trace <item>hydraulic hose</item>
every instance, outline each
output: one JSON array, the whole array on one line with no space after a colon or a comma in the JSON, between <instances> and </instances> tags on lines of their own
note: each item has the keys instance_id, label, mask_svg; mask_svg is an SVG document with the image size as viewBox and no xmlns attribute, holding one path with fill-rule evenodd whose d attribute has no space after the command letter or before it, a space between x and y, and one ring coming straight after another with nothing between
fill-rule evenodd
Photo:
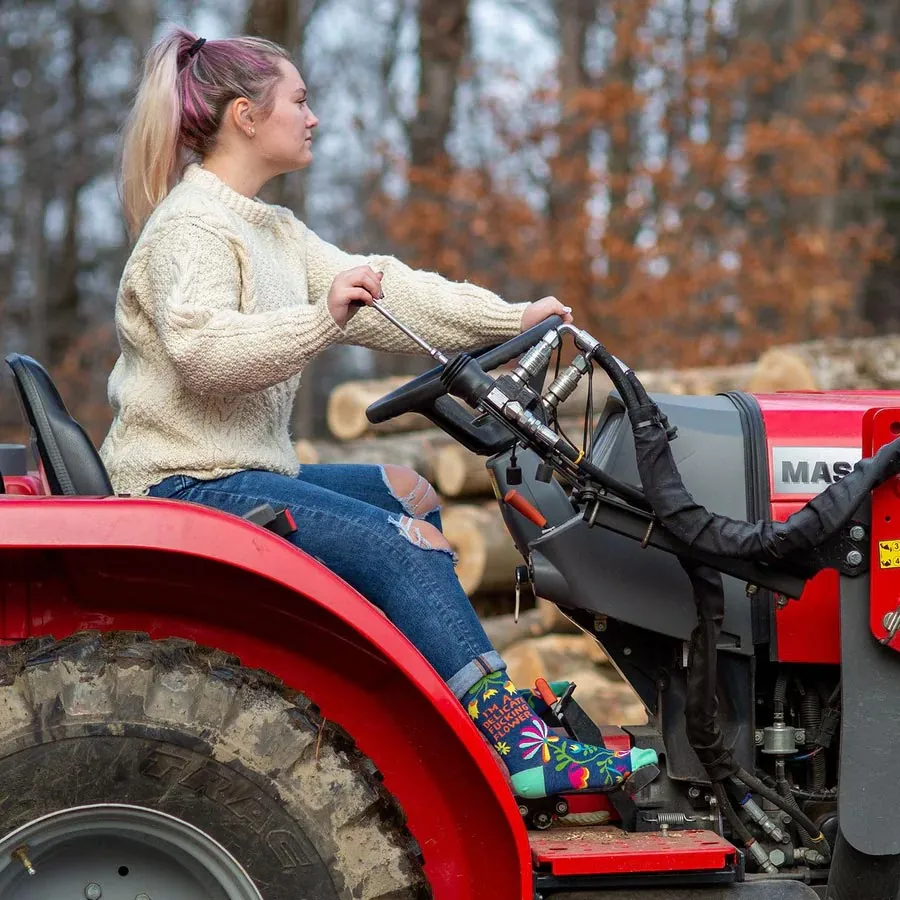
<instances>
[{"instance_id":1,"label":"hydraulic hose","mask_svg":"<svg viewBox=\"0 0 900 900\"><path fill-rule=\"evenodd\" d=\"M718 803L730 825L735 836L748 848L753 844L755 840L747 827L741 820L739 816L735 810L724 786L721 782L718 782L712 787Z\"/></svg>"},{"instance_id":2,"label":"hydraulic hose","mask_svg":"<svg viewBox=\"0 0 900 900\"><path fill-rule=\"evenodd\" d=\"M773 693L773 711L776 718L780 717L783 719L784 715L788 682L790 677L784 673L780 673L776 681L775 687Z\"/></svg>"},{"instance_id":3,"label":"hydraulic hose","mask_svg":"<svg viewBox=\"0 0 900 900\"><path fill-rule=\"evenodd\" d=\"M797 837L804 846L819 851L819 845L813 841L811 833L798 824L797 813L802 813L785 773L785 763L783 758L779 757L776 761L776 781L775 790L784 800L788 811L793 818ZM769 786L768 781L763 781Z\"/></svg>"},{"instance_id":4,"label":"hydraulic hose","mask_svg":"<svg viewBox=\"0 0 900 900\"><path fill-rule=\"evenodd\" d=\"M900 438L882 447L874 457L860 460L846 477L830 486L783 522L761 521L754 524L712 513L695 501L686 488L672 456L666 428L655 403L628 409L634 435L637 465L645 495L661 523L673 534L690 547L725 557L774 563L793 555L792 566L810 576L822 566L804 556L842 529L872 489L900 471Z\"/></svg>"},{"instance_id":5,"label":"hydraulic hose","mask_svg":"<svg viewBox=\"0 0 900 900\"><path fill-rule=\"evenodd\" d=\"M789 793L796 798L818 802L823 801L831 801L837 798L837 788L827 788L819 792L813 792L792 786L788 784ZM777 788L777 782L769 775L757 769L757 775L768 787Z\"/></svg>"},{"instance_id":6,"label":"hydraulic hose","mask_svg":"<svg viewBox=\"0 0 900 900\"><path fill-rule=\"evenodd\" d=\"M686 686L685 713L686 733L690 744L712 780L717 783L735 773L738 767L725 743L718 725L717 672L717 644L724 616L725 604L721 573L709 567L681 558L680 562L690 581L697 610L698 622L691 635Z\"/></svg>"},{"instance_id":7,"label":"hydraulic hose","mask_svg":"<svg viewBox=\"0 0 900 900\"><path fill-rule=\"evenodd\" d=\"M598 343L586 353L589 359L594 359L606 373L619 393L627 409L640 408L649 400L641 384L640 391L644 393L641 398L635 388L634 383L640 384L632 370L624 367L602 344Z\"/></svg>"},{"instance_id":8,"label":"hydraulic hose","mask_svg":"<svg viewBox=\"0 0 900 900\"><path fill-rule=\"evenodd\" d=\"M737 778L750 788L754 792L771 802L779 808L793 816L797 824L811 836L811 847L821 853L827 858L831 856L831 849L826 838L808 816L803 812L791 797L789 801L779 793L742 768L738 768L735 774Z\"/></svg>"},{"instance_id":9,"label":"hydraulic hose","mask_svg":"<svg viewBox=\"0 0 900 900\"><path fill-rule=\"evenodd\" d=\"M816 747L814 739L818 734L822 720L822 713L821 698L816 690L807 690L801 705L801 724L807 734L806 747L812 750ZM826 759L821 750L812 756L809 761L811 770L810 786L813 791L823 790L826 785Z\"/></svg>"}]
</instances>

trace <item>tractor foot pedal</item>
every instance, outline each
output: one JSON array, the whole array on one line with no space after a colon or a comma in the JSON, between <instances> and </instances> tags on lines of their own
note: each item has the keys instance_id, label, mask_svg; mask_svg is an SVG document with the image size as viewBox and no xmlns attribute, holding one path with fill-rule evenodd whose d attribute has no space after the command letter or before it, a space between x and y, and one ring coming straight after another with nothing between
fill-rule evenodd
<instances>
[{"instance_id":1,"label":"tractor foot pedal","mask_svg":"<svg viewBox=\"0 0 900 900\"><path fill-rule=\"evenodd\" d=\"M621 790L630 797L634 797L652 783L660 775L660 770L658 766L654 765L646 765L634 772L626 778L621 787Z\"/></svg>"},{"instance_id":2,"label":"tractor foot pedal","mask_svg":"<svg viewBox=\"0 0 900 900\"><path fill-rule=\"evenodd\" d=\"M526 827L535 830L543 830L550 827L556 819L566 816L569 811L569 804L564 797L557 795L544 798L532 799L517 798L519 811L525 821Z\"/></svg>"}]
</instances>

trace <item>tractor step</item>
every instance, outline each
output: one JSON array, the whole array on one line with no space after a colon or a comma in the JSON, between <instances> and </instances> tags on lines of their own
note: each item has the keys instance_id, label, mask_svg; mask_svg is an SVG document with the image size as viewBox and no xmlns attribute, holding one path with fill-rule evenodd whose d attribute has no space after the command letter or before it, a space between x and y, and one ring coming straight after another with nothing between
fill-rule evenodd
<instances>
[{"instance_id":1,"label":"tractor step","mask_svg":"<svg viewBox=\"0 0 900 900\"><path fill-rule=\"evenodd\" d=\"M734 846L710 830L683 830L664 832L626 832L614 826L598 826L583 828L559 826L545 831L528 833L538 883L545 889L565 887L569 889L585 888L729 884L742 878L743 859Z\"/></svg>"}]
</instances>

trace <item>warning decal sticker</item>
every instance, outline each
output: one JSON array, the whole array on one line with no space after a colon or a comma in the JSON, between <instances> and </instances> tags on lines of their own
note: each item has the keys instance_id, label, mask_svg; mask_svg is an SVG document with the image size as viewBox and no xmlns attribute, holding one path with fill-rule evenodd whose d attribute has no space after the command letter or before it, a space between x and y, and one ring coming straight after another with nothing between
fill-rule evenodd
<instances>
[{"instance_id":1,"label":"warning decal sticker","mask_svg":"<svg viewBox=\"0 0 900 900\"><path fill-rule=\"evenodd\" d=\"M900 540L893 540L889 541L879 541L879 564L881 568L896 568L900 569Z\"/></svg>"}]
</instances>

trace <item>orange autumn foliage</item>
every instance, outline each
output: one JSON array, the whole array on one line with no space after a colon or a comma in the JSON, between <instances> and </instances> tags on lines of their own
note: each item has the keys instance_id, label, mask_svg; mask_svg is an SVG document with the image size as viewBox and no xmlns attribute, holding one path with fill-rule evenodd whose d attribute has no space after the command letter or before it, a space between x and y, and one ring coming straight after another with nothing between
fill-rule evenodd
<instances>
[{"instance_id":1,"label":"orange autumn foliage","mask_svg":"<svg viewBox=\"0 0 900 900\"><path fill-rule=\"evenodd\" d=\"M870 34L856 0L834 0L825 15L781 40L762 40L750 30L715 31L709 14L703 47L681 54L663 53L672 35L649 27L647 5L618 0L612 26L616 39L608 61L587 86L566 93L544 83L525 106L543 109L522 128L509 127L509 112L489 103L502 147L496 156L511 159L544 151L548 171L541 198L500 177L491 165L465 169L446 158L422 170L405 169L410 191L400 199L375 195L369 211L409 263L439 270L448 277L481 282L514 301L554 293L576 309L577 319L632 364L668 366L725 363L753 357L771 344L866 331L856 304L871 262L888 253L876 190L887 168L882 135L900 108L900 76L889 67L898 46L893 35ZM648 89L637 75L656 70L659 86Z\"/></svg>"}]
</instances>

